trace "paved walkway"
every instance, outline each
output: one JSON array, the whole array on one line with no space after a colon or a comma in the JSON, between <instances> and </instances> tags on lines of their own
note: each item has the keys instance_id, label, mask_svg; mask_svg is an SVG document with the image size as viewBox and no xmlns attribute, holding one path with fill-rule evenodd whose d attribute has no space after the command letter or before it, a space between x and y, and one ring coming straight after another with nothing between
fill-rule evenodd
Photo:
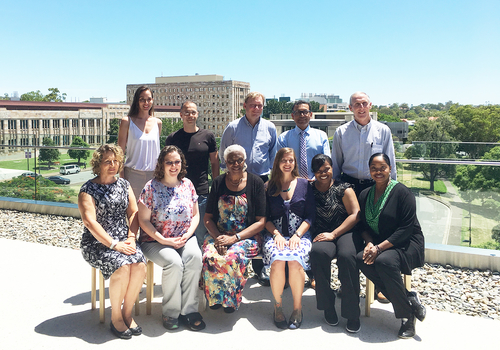
<instances>
[{"instance_id":1,"label":"paved walkway","mask_svg":"<svg viewBox=\"0 0 500 350\"><path fill-rule=\"evenodd\" d=\"M393 316L392 307L375 302L372 307L372 317L361 317L362 330L353 336L345 331L345 320L341 319L339 326L331 327L324 323L321 312L315 309L314 291L309 289L304 294L304 323L299 330L277 330L272 322L271 290L260 286L254 280L250 280L244 292L244 300L240 310L228 316L220 310L208 310L203 312L207 326L206 330L196 333L183 329L173 332L166 331L161 324L161 286L156 286L152 315L145 315L145 287L141 293L140 315L135 319L144 329L144 335L128 340L118 340L109 332L110 308L107 299L106 324L100 324L98 310L90 311L90 268L83 260L79 251L5 239L0 239L0 245L5 264L0 273L2 284L0 293L3 304L0 325L2 332L1 349L86 349L99 345L99 349L193 349L200 350L233 348L238 349L343 349L428 349L447 348L454 349L477 348L495 348L498 344L496 334L500 326L498 321L476 318L429 310L425 321L417 324L417 335L414 339L402 340L396 338L400 323ZM291 293L289 289L285 293L285 305L291 306ZM155 281L159 284L161 269L155 268ZM361 307L365 304L362 298Z\"/></svg>"}]
</instances>

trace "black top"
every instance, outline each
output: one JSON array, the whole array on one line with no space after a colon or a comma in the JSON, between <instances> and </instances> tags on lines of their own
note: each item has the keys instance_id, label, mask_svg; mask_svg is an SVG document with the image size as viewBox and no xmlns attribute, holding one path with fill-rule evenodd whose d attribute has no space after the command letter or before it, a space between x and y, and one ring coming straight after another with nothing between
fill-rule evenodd
<instances>
[{"instance_id":1,"label":"black top","mask_svg":"<svg viewBox=\"0 0 500 350\"><path fill-rule=\"evenodd\" d=\"M208 194L209 190L208 181L208 170L209 154L217 151L216 141L213 132L205 129L200 129L194 133L186 133L183 128L170 134L166 140L165 145L174 145L180 148L186 158L187 168L187 173L186 177L192 181L198 195L203 195Z\"/></svg>"},{"instance_id":2,"label":"black top","mask_svg":"<svg viewBox=\"0 0 500 350\"><path fill-rule=\"evenodd\" d=\"M416 203L414 195L407 187L400 183L397 183L388 196L379 218L379 236L366 224L366 219L365 212L367 199L370 188L363 190L359 197L359 201L361 212L361 218L364 230L368 232L373 239L373 244L378 244L385 240L391 242L400 254L402 270L403 274L411 274L412 268L423 266L425 250L424 237L416 215Z\"/></svg>"},{"instance_id":3,"label":"black top","mask_svg":"<svg viewBox=\"0 0 500 350\"><path fill-rule=\"evenodd\" d=\"M250 173L247 173L247 183L245 188L241 191L236 193L241 194L241 192L246 193L248 204L247 223L247 227L256 222L256 216L266 216L266 197L264 188L264 184L260 177ZM225 194L234 194L235 192L229 190L225 183L226 174L222 174L213 181L210 193L207 202L206 213L213 214L213 220L216 224L219 218L218 201L221 196Z\"/></svg>"}]
</instances>

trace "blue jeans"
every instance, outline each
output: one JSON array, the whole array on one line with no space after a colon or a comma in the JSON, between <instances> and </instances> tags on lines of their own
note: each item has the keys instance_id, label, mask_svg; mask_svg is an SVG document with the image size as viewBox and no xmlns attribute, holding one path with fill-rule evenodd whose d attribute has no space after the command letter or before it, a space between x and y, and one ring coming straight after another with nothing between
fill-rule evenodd
<instances>
[{"instance_id":1,"label":"blue jeans","mask_svg":"<svg viewBox=\"0 0 500 350\"><path fill-rule=\"evenodd\" d=\"M203 220L204 214L205 216L207 202L208 194L206 195L199 195L198 197L198 201L200 220L199 224L197 228L194 233L197 239L198 245L201 248L203 244L205 236L207 232L207 231L204 225Z\"/></svg>"}]
</instances>

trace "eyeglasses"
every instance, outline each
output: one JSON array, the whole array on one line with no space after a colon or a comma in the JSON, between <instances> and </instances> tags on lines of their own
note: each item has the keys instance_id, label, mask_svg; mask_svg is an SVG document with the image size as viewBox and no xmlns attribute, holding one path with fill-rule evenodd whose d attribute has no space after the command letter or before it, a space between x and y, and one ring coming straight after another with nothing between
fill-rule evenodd
<instances>
[{"instance_id":1,"label":"eyeglasses","mask_svg":"<svg viewBox=\"0 0 500 350\"><path fill-rule=\"evenodd\" d=\"M243 163L244 161L243 157L235 160L228 160L225 162L229 165L235 165L235 164L239 165Z\"/></svg>"},{"instance_id":2,"label":"eyeglasses","mask_svg":"<svg viewBox=\"0 0 500 350\"><path fill-rule=\"evenodd\" d=\"M110 166L114 164L118 164L121 163L117 160L107 160L103 162L105 165Z\"/></svg>"},{"instance_id":3,"label":"eyeglasses","mask_svg":"<svg viewBox=\"0 0 500 350\"><path fill-rule=\"evenodd\" d=\"M281 160L280 162L284 164L288 163L292 164L294 163L294 159L281 159Z\"/></svg>"},{"instance_id":4,"label":"eyeglasses","mask_svg":"<svg viewBox=\"0 0 500 350\"><path fill-rule=\"evenodd\" d=\"M370 102L361 102L363 103L356 102L358 103L354 103L353 107L355 108L359 108L361 107L365 108L368 107L369 103Z\"/></svg>"},{"instance_id":5,"label":"eyeglasses","mask_svg":"<svg viewBox=\"0 0 500 350\"><path fill-rule=\"evenodd\" d=\"M169 166L176 165L176 166L180 164L182 162L179 160L175 160L177 161L165 161L165 164Z\"/></svg>"},{"instance_id":6,"label":"eyeglasses","mask_svg":"<svg viewBox=\"0 0 500 350\"><path fill-rule=\"evenodd\" d=\"M188 116L194 116L198 114L198 111L185 111L181 113L183 114L181 115Z\"/></svg>"},{"instance_id":7,"label":"eyeglasses","mask_svg":"<svg viewBox=\"0 0 500 350\"><path fill-rule=\"evenodd\" d=\"M142 98L141 99L140 97L139 102L142 103L148 102L148 103L152 102L153 99L151 98L146 98L148 99Z\"/></svg>"},{"instance_id":8,"label":"eyeglasses","mask_svg":"<svg viewBox=\"0 0 500 350\"><path fill-rule=\"evenodd\" d=\"M305 116L310 115L308 114L312 112L309 110L299 110L297 111L293 111L293 114L296 116L300 116L298 115Z\"/></svg>"},{"instance_id":9,"label":"eyeglasses","mask_svg":"<svg viewBox=\"0 0 500 350\"><path fill-rule=\"evenodd\" d=\"M248 104L249 108L252 109L263 109L263 105L261 104Z\"/></svg>"}]
</instances>

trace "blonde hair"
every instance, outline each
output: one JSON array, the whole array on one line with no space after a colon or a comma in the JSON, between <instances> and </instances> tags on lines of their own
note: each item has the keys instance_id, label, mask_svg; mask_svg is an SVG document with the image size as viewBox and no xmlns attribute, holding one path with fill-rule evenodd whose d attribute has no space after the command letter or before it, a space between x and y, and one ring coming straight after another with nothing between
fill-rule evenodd
<instances>
[{"instance_id":1,"label":"blonde hair","mask_svg":"<svg viewBox=\"0 0 500 350\"><path fill-rule=\"evenodd\" d=\"M113 144L104 144L99 147L94 153L90 162L90 165L92 169L92 173L99 177L100 173L100 168L103 157L105 153L109 152L113 152L117 161L118 161L120 165L117 174L123 169L124 163L124 156L122 148L120 146Z\"/></svg>"},{"instance_id":2,"label":"blonde hair","mask_svg":"<svg viewBox=\"0 0 500 350\"><path fill-rule=\"evenodd\" d=\"M263 103L265 102L265 98L263 94L259 92L250 92L246 97L244 101L245 104L249 102L247 101L251 99L253 100L257 98L257 97L261 97Z\"/></svg>"}]
</instances>

